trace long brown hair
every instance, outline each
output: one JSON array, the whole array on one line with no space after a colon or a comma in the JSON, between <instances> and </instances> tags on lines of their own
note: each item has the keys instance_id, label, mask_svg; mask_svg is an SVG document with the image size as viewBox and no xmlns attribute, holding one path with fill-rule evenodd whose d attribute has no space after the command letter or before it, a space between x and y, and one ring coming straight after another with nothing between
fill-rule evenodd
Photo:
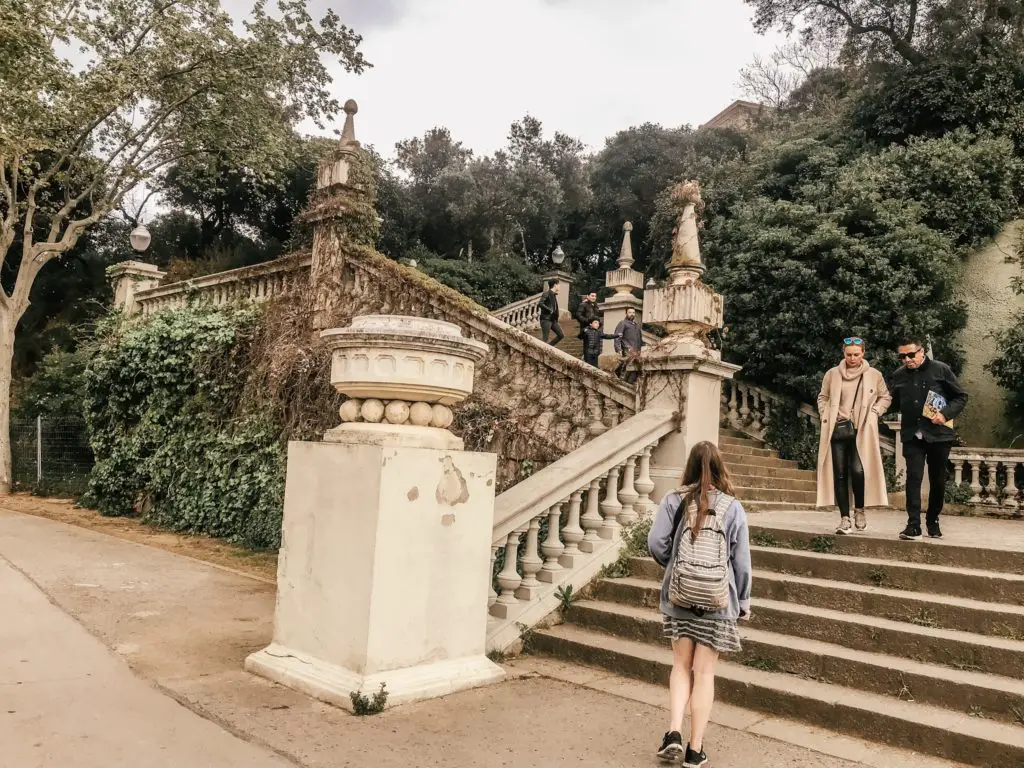
<instances>
[{"instance_id":1,"label":"long brown hair","mask_svg":"<svg viewBox=\"0 0 1024 768\"><path fill-rule=\"evenodd\" d=\"M716 445L706 440L694 446L689 455L683 477L684 496L683 501L683 508L688 516L691 504L696 504L697 508L696 518L691 525L691 540L695 540L698 532L703 528L710 509L709 495L711 491L717 490L732 496L734 493L729 476L720 452Z\"/></svg>"}]
</instances>

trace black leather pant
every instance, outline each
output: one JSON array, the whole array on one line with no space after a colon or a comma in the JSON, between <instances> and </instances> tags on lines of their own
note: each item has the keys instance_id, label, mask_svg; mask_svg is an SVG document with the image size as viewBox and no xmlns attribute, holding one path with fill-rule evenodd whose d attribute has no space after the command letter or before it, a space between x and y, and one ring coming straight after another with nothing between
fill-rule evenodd
<instances>
[{"instance_id":1,"label":"black leather pant","mask_svg":"<svg viewBox=\"0 0 1024 768\"><path fill-rule=\"evenodd\" d=\"M865 473L857 450L855 438L846 440L832 440L831 445L831 452L835 499L842 517L850 516L850 488L851 482L854 499L854 505L856 509L863 509L865 493Z\"/></svg>"}]
</instances>

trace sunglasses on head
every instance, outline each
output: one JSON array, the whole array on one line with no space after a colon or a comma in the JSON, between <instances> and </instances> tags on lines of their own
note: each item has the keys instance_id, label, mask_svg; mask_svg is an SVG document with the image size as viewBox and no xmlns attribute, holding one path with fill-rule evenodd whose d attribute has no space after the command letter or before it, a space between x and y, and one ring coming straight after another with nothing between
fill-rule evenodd
<instances>
[{"instance_id":1,"label":"sunglasses on head","mask_svg":"<svg viewBox=\"0 0 1024 768\"><path fill-rule=\"evenodd\" d=\"M907 353L898 353L898 358L901 360L910 359L916 357L921 350L919 349L913 352Z\"/></svg>"},{"instance_id":2,"label":"sunglasses on head","mask_svg":"<svg viewBox=\"0 0 1024 768\"><path fill-rule=\"evenodd\" d=\"M864 340L859 337L848 337L844 339L844 345L849 346L854 345L861 346L864 344Z\"/></svg>"}]
</instances>

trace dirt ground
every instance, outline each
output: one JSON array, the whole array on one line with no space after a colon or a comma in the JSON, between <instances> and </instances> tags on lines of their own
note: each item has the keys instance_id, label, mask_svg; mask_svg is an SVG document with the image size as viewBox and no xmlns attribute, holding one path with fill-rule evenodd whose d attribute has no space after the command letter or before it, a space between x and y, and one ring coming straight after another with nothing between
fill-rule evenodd
<instances>
[{"instance_id":1,"label":"dirt ground","mask_svg":"<svg viewBox=\"0 0 1024 768\"><path fill-rule=\"evenodd\" d=\"M276 584L277 552L257 552L210 537L187 535L159 529L136 518L126 517L106 517L93 510L78 507L73 500L40 497L21 492L3 499L4 508L96 531L125 540L154 547L235 571Z\"/></svg>"}]
</instances>

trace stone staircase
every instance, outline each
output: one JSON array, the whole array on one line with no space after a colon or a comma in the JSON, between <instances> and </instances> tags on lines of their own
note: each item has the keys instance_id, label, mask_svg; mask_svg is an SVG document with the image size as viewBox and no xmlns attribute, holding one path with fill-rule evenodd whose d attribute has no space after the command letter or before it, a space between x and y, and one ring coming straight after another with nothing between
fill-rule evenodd
<instances>
[{"instance_id":1,"label":"stone staircase","mask_svg":"<svg viewBox=\"0 0 1024 768\"><path fill-rule=\"evenodd\" d=\"M719 444L737 494L749 511L763 511L775 509L813 509L816 501L815 471L800 469L795 461L784 460L773 450L769 449L760 441L750 438L735 430L723 428L720 433Z\"/></svg>"},{"instance_id":2,"label":"stone staircase","mask_svg":"<svg viewBox=\"0 0 1024 768\"><path fill-rule=\"evenodd\" d=\"M720 664L716 691L722 701L926 754L988 768L1018 768L1024 764L1024 552L1024 533L1016 523L957 519L955 524L958 542L900 542L895 536L902 514L881 512L871 518L873 533L848 537L825 536L830 518L816 512L767 512L751 515L751 538L754 569L752 621L741 626L744 652ZM635 558L628 578L599 578L565 616L566 623L536 632L531 641L536 652L605 669L648 682L667 684L672 656L662 634L658 603L662 570L649 558Z\"/></svg>"},{"instance_id":3,"label":"stone staircase","mask_svg":"<svg viewBox=\"0 0 1024 768\"><path fill-rule=\"evenodd\" d=\"M583 343L581 339L577 338L579 331L579 323L574 319L568 319L560 321L560 326L564 334L564 338L556 348L576 358L582 359L583 351ZM531 336L540 339L542 334L539 328L527 331Z\"/></svg>"}]
</instances>

